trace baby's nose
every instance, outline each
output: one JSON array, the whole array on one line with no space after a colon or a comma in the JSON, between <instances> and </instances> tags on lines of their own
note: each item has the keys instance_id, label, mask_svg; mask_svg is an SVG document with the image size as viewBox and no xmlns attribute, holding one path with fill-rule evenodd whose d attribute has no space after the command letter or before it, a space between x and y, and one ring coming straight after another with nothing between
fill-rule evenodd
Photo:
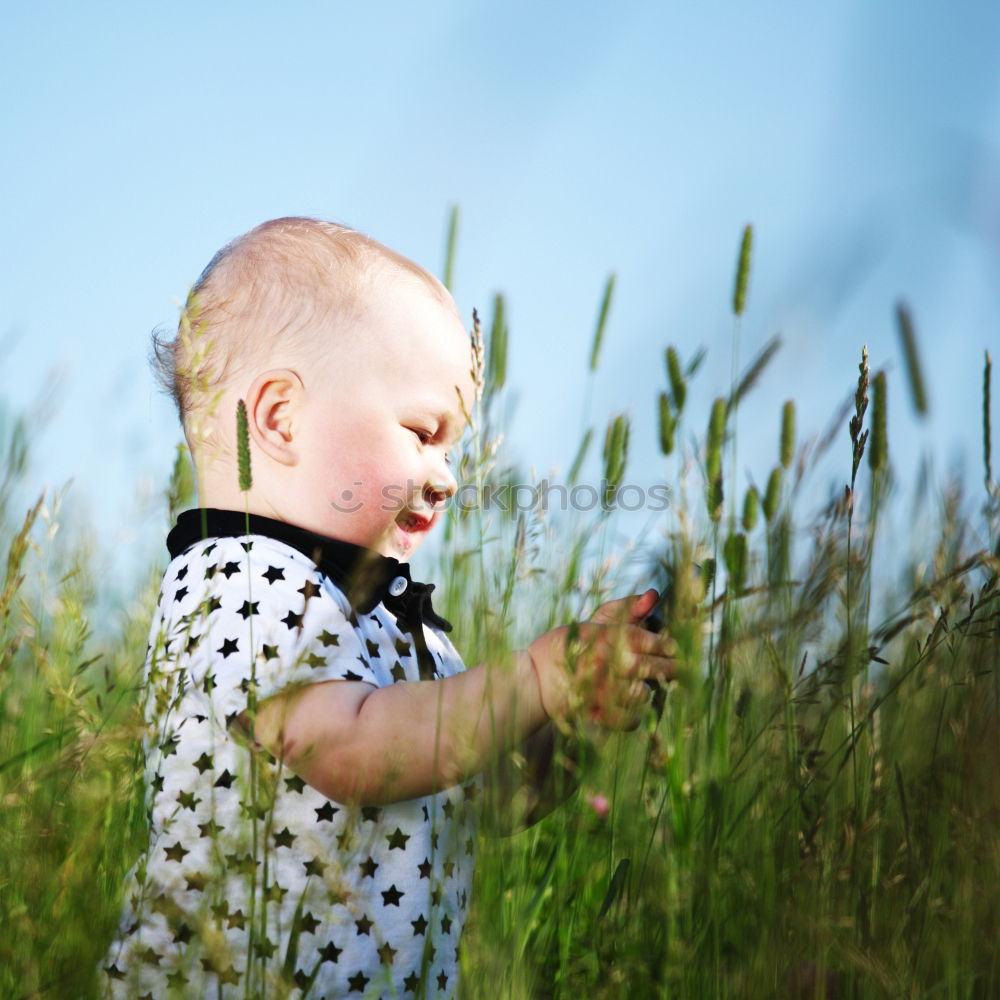
<instances>
[{"instance_id":1,"label":"baby's nose","mask_svg":"<svg viewBox=\"0 0 1000 1000\"><path fill-rule=\"evenodd\" d=\"M457 483L448 466L442 466L441 470L436 470L435 474L430 477L424 489L424 498L427 503L433 506L440 506L457 492Z\"/></svg>"}]
</instances>

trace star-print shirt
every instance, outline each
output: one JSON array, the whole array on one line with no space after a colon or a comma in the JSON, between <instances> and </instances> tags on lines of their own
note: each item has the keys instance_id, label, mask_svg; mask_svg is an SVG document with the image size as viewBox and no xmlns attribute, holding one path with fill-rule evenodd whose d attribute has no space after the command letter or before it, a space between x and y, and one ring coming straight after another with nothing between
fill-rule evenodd
<instances>
[{"instance_id":1,"label":"star-print shirt","mask_svg":"<svg viewBox=\"0 0 1000 1000\"><path fill-rule=\"evenodd\" d=\"M352 807L330 800L250 740L245 722L255 703L302 685L345 679L380 687L425 678L449 677L465 668L444 632L450 628L430 607L430 586L411 581L407 564L264 517L236 512L204 510L184 512L167 540L171 554L152 627L146 665L147 780L150 833L149 848L130 877L120 932L102 967L110 997L120 998L209 997L230 998L452 997L457 987L457 951L471 886L478 786L474 781L433 795L385 806Z\"/></svg>"}]
</instances>

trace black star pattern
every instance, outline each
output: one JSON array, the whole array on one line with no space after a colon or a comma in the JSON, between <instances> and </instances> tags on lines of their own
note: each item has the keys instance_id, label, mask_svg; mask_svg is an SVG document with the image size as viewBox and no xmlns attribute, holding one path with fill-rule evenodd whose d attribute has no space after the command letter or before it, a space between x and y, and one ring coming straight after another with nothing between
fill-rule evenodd
<instances>
[{"instance_id":1,"label":"black star pattern","mask_svg":"<svg viewBox=\"0 0 1000 1000\"><path fill-rule=\"evenodd\" d=\"M269 960L278 946L266 936L262 939L258 939L255 943L255 953L259 956Z\"/></svg>"},{"instance_id":2,"label":"black star pattern","mask_svg":"<svg viewBox=\"0 0 1000 1000\"><path fill-rule=\"evenodd\" d=\"M229 984L236 985L239 983L241 976L236 970L234 966L230 965L229 968L217 972L217 977L220 984Z\"/></svg>"},{"instance_id":3,"label":"black star pattern","mask_svg":"<svg viewBox=\"0 0 1000 1000\"><path fill-rule=\"evenodd\" d=\"M272 885L266 887L264 894L264 898L269 902L280 904L282 900L289 890L275 883L270 884Z\"/></svg>"},{"instance_id":4,"label":"black star pattern","mask_svg":"<svg viewBox=\"0 0 1000 1000\"><path fill-rule=\"evenodd\" d=\"M245 541L240 543L242 548L248 553L252 550L253 546L253 541Z\"/></svg>"},{"instance_id":5,"label":"black star pattern","mask_svg":"<svg viewBox=\"0 0 1000 1000\"><path fill-rule=\"evenodd\" d=\"M399 907L399 902L405 894L397 889L396 885L392 884L389 889L381 892L383 899L383 905L387 906L391 905Z\"/></svg>"},{"instance_id":6,"label":"black star pattern","mask_svg":"<svg viewBox=\"0 0 1000 1000\"><path fill-rule=\"evenodd\" d=\"M305 781L297 775L293 774L284 779L286 789L290 792L302 794L306 787Z\"/></svg>"},{"instance_id":7,"label":"black star pattern","mask_svg":"<svg viewBox=\"0 0 1000 1000\"><path fill-rule=\"evenodd\" d=\"M306 875L310 876L314 875L322 877L326 867L319 859L315 857L303 863Z\"/></svg>"},{"instance_id":8,"label":"black star pattern","mask_svg":"<svg viewBox=\"0 0 1000 1000\"><path fill-rule=\"evenodd\" d=\"M204 873L198 872L193 872L185 876L185 887L187 891L198 892L204 892L208 882L208 877Z\"/></svg>"},{"instance_id":9,"label":"black star pattern","mask_svg":"<svg viewBox=\"0 0 1000 1000\"><path fill-rule=\"evenodd\" d=\"M358 971L355 975L348 978L349 991L352 992L364 993L365 988L370 980L362 971Z\"/></svg>"},{"instance_id":10,"label":"black star pattern","mask_svg":"<svg viewBox=\"0 0 1000 1000\"><path fill-rule=\"evenodd\" d=\"M274 833L274 842L276 847L291 847L296 839L297 835L293 834L286 825L281 831Z\"/></svg>"},{"instance_id":11,"label":"black star pattern","mask_svg":"<svg viewBox=\"0 0 1000 1000\"><path fill-rule=\"evenodd\" d=\"M266 797L255 799L248 780L244 697L265 697L285 686L336 677L383 686L416 678L416 647L392 615L349 608L332 579L307 580L297 556L286 559L284 542L256 539L253 553L227 561L241 538L218 543L216 565L209 565L204 545L172 563L151 634L157 637L146 657L159 699L148 712L147 724L158 737L147 810L155 839L125 897L134 899L123 918L120 943L143 926L142 909L163 915L170 950L131 943L117 967L127 982L144 960L150 998L173 992L202 995L201 954L185 963L183 973L167 981L179 955L200 940L196 924L181 914L202 912L231 947L243 946L251 923L247 883L252 876L261 913L283 913L280 936L272 925L255 932L248 959L281 964L294 935L300 943L289 969L300 991L330 996L320 967L335 966L344 991L355 997L388 976L401 996L455 990L455 951L472 867L455 858L474 851L470 822L460 795L425 797L414 812L392 805L344 810L325 799L263 749L257 757ZM343 904L343 890L325 877L354 867L355 905L344 941L330 935L330 908ZM439 675L457 673L463 666L429 625L426 634ZM244 981L228 958L218 958L212 971L211 992ZM233 877L224 897L211 861L220 861ZM247 818L260 822L260 854L250 848ZM396 926L411 925L412 939L394 936L385 922L394 911ZM413 886L413 873L430 883L423 891L400 890L399 885ZM446 941L441 962L435 960L432 932ZM455 913L431 910L447 897L456 906ZM461 788L466 801L475 796L478 785L471 781ZM276 852L274 867L263 869L268 849ZM431 862L432 842L443 854ZM329 856L313 843L327 843ZM280 871L282 886L271 881ZM188 700L194 685L199 698Z\"/></svg>"},{"instance_id":12,"label":"black star pattern","mask_svg":"<svg viewBox=\"0 0 1000 1000\"><path fill-rule=\"evenodd\" d=\"M327 800L322 806L314 810L317 816L317 821L322 822L331 822L339 809L333 806L331 801Z\"/></svg>"},{"instance_id":13,"label":"black star pattern","mask_svg":"<svg viewBox=\"0 0 1000 1000\"><path fill-rule=\"evenodd\" d=\"M206 558L215 550L216 546L216 542L212 542L204 548L202 552L202 556Z\"/></svg>"},{"instance_id":14,"label":"black star pattern","mask_svg":"<svg viewBox=\"0 0 1000 1000\"><path fill-rule=\"evenodd\" d=\"M170 847L165 848L165 855L167 860L179 863L183 861L184 856L190 853L179 841Z\"/></svg>"},{"instance_id":15,"label":"black star pattern","mask_svg":"<svg viewBox=\"0 0 1000 1000\"><path fill-rule=\"evenodd\" d=\"M403 833L401 829L397 826L394 832L385 836L390 850L395 849L405 850L406 846L406 841L410 839L410 835Z\"/></svg>"},{"instance_id":16,"label":"black star pattern","mask_svg":"<svg viewBox=\"0 0 1000 1000\"><path fill-rule=\"evenodd\" d=\"M238 640L235 638L225 638L223 644L217 651L224 659L233 653L238 652Z\"/></svg>"},{"instance_id":17,"label":"black star pattern","mask_svg":"<svg viewBox=\"0 0 1000 1000\"><path fill-rule=\"evenodd\" d=\"M328 962L336 964L343 949L339 948L331 941L318 951L321 962Z\"/></svg>"}]
</instances>

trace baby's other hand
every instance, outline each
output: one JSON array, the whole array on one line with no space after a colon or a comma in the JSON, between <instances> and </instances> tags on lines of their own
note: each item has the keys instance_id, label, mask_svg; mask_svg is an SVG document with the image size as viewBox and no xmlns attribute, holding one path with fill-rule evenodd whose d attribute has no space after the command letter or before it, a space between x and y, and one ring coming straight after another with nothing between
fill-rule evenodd
<instances>
[{"instance_id":1,"label":"baby's other hand","mask_svg":"<svg viewBox=\"0 0 1000 1000\"><path fill-rule=\"evenodd\" d=\"M608 728L631 729L638 725L650 694L644 680L669 681L674 675L676 645L671 638L651 633L640 624L656 605L658 593L651 589L642 594L615 600L602 605L588 621L554 629L534 640L528 650L538 681L542 704L549 717L558 722L582 714Z\"/></svg>"}]
</instances>

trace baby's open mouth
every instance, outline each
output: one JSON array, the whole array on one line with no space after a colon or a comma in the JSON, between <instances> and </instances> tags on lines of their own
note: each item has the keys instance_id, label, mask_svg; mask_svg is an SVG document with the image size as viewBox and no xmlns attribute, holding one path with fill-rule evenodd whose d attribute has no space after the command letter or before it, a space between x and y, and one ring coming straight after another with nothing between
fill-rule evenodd
<instances>
[{"instance_id":1,"label":"baby's open mouth","mask_svg":"<svg viewBox=\"0 0 1000 1000\"><path fill-rule=\"evenodd\" d=\"M432 526L435 519L435 515L426 515L413 511L409 511L401 515L397 522L401 529L409 533L423 532L429 530Z\"/></svg>"}]
</instances>

